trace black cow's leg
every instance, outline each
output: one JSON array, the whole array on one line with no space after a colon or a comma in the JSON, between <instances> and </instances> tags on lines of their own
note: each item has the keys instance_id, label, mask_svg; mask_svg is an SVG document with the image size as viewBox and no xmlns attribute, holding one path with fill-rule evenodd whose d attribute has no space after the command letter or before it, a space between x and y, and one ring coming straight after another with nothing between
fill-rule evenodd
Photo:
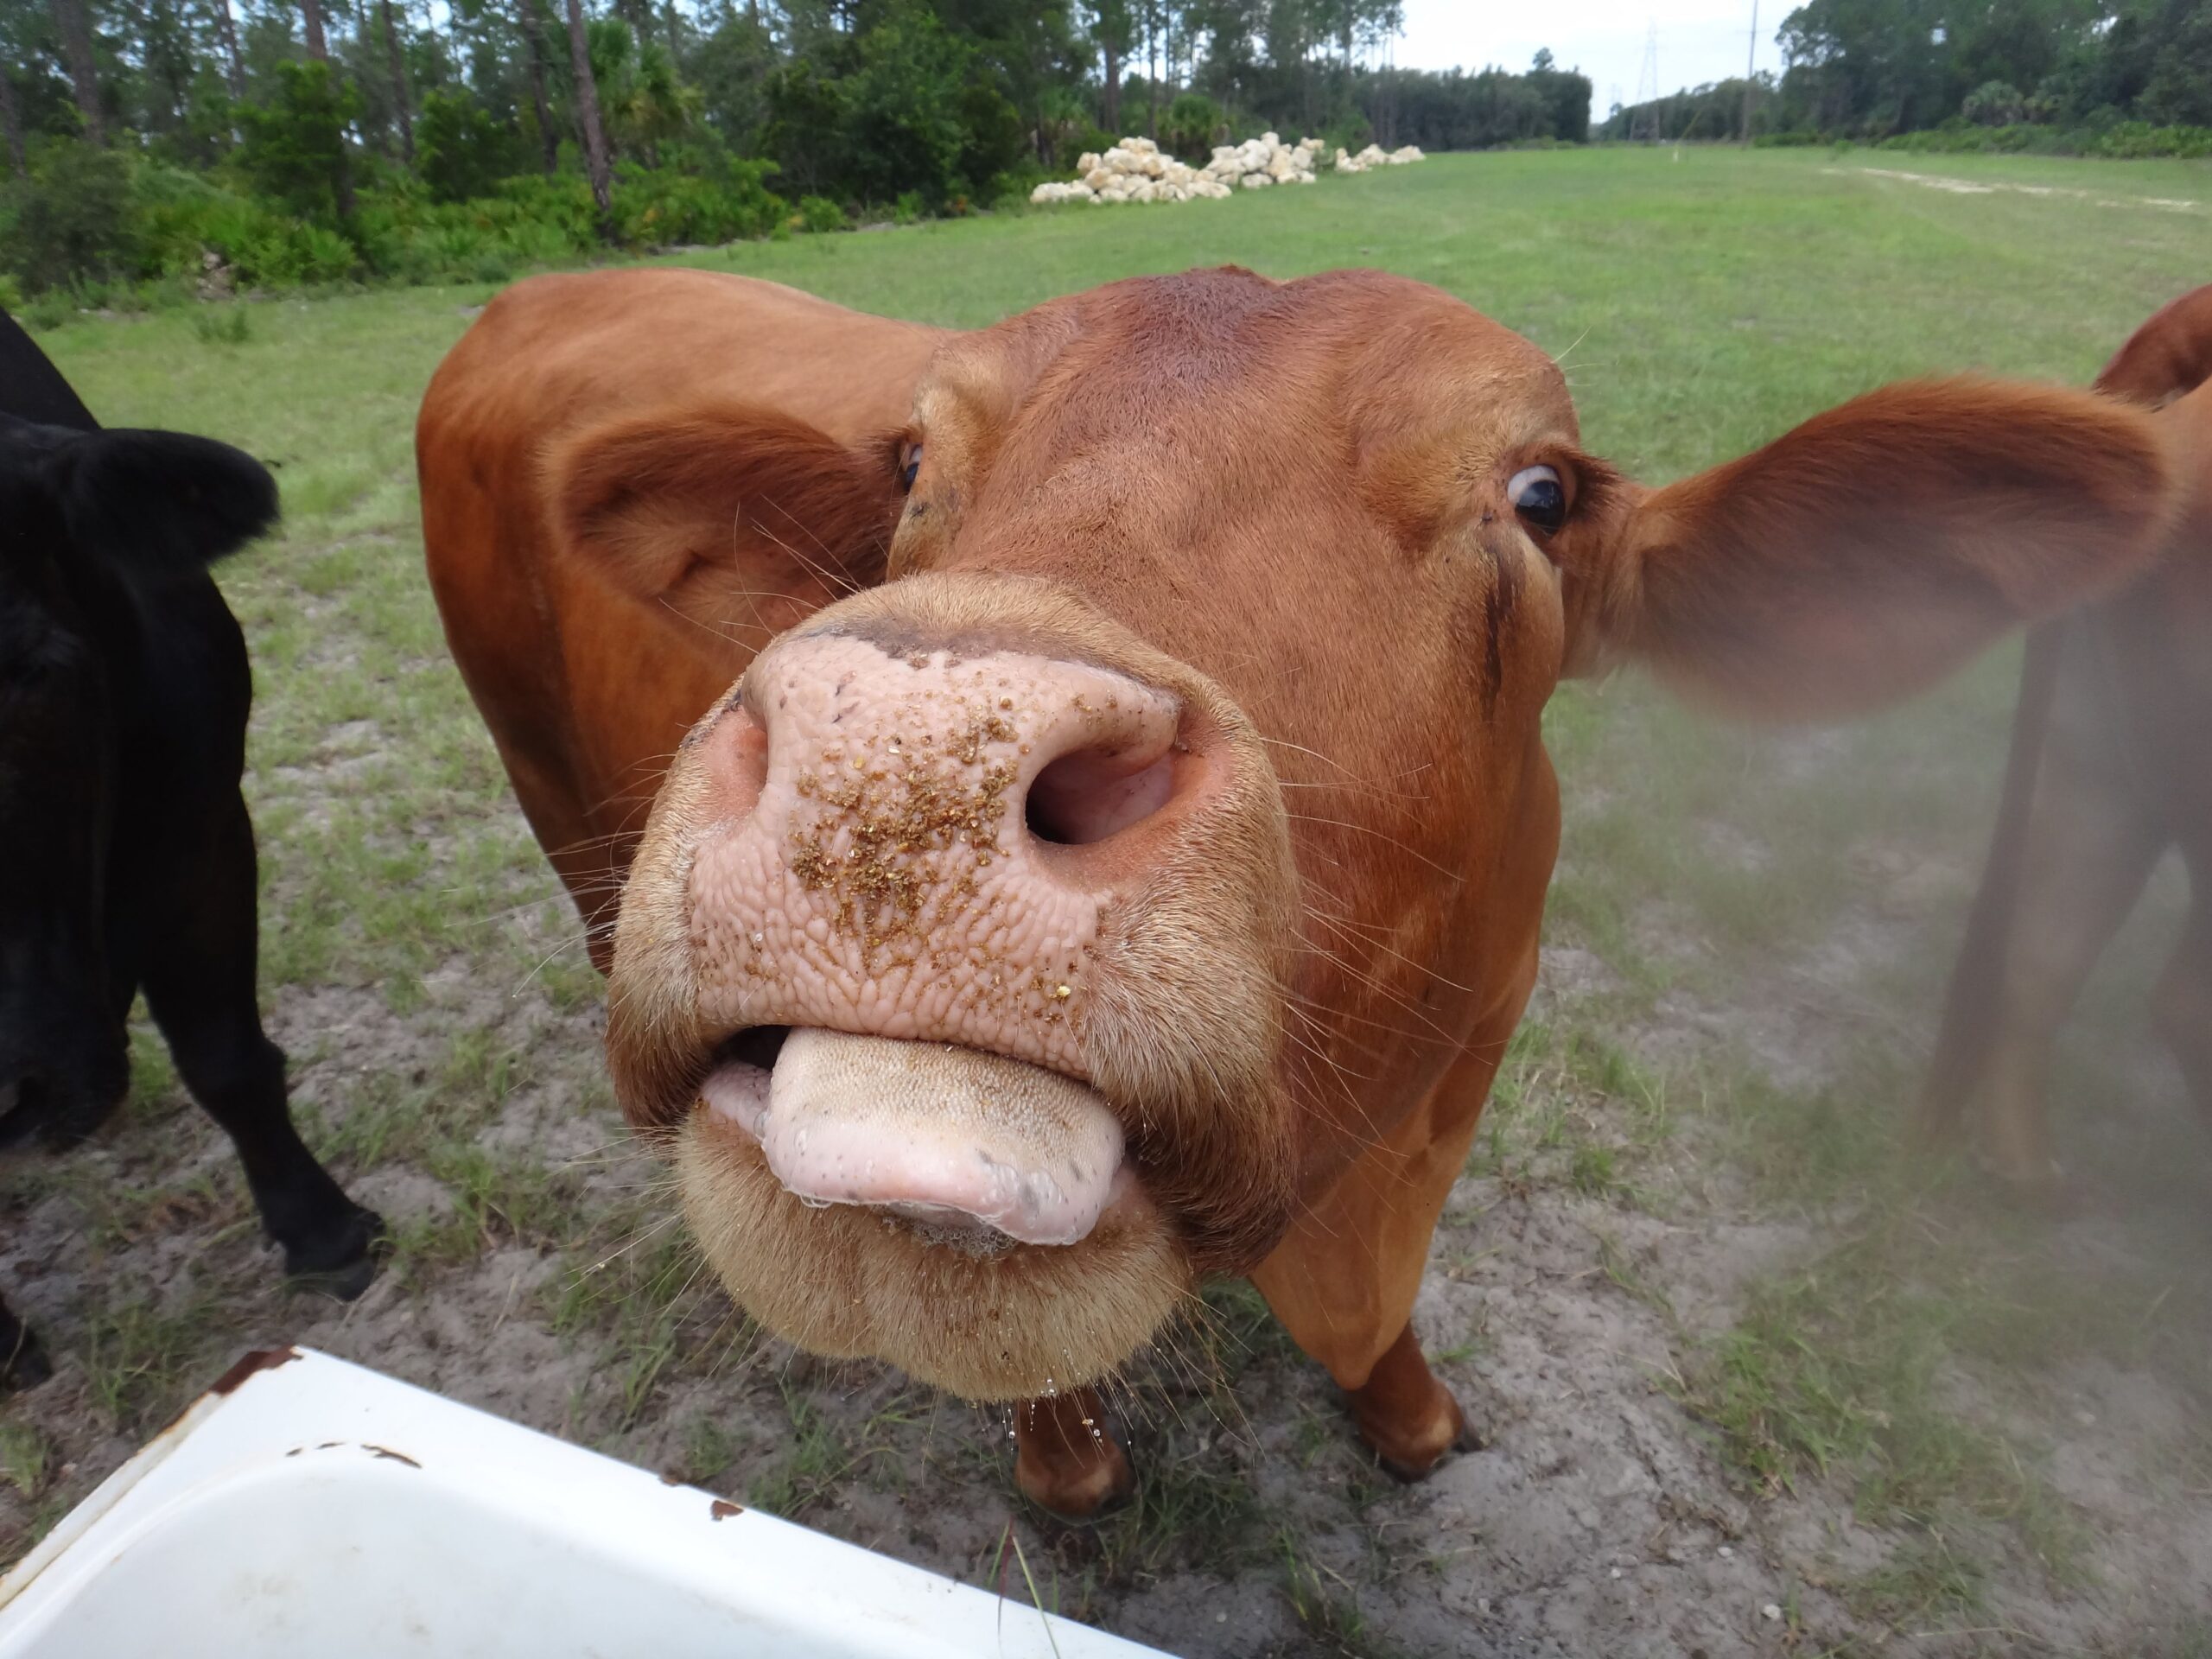
<instances>
[{"instance_id":1,"label":"black cow's leg","mask_svg":"<svg viewBox=\"0 0 2212 1659\"><path fill-rule=\"evenodd\" d=\"M145 993L183 1080L197 1101L232 1138L266 1231L284 1249L287 1273L313 1278L333 1294L350 1300L372 1281L384 1228L379 1217L353 1203L301 1141L289 1110L283 1054L262 1030L256 1000L256 878L251 830L242 800L230 798L204 865L162 904L162 924L147 930Z\"/></svg>"},{"instance_id":2,"label":"black cow's leg","mask_svg":"<svg viewBox=\"0 0 2212 1659\"><path fill-rule=\"evenodd\" d=\"M0 1393L35 1387L51 1376L51 1363L35 1334L3 1303L0 1303Z\"/></svg>"}]
</instances>

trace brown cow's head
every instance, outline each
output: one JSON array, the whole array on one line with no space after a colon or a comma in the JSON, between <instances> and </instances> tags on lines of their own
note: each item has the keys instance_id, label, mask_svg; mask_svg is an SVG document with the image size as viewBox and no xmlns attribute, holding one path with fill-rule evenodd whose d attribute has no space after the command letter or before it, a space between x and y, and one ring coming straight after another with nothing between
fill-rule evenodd
<instances>
[{"instance_id":1,"label":"brown cow's head","mask_svg":"<svg viewBox=\"0 0 2212 1659\"><path fill-rule=\"evenodd\" d=\"M554 460L569 532L634 592L714 624L734 597L808 576L855 589L787 630L691 734L669 774L629 881L617 934L608 1051L626 1111L672 1137L690 1217L734 1294L773 1329L817 1352L879 1356L973 1398L1020 1398L1091 1379L1122 1362L1207 1273L1252 1268L1294 1213L1373 1143L1423 1144L1413 1115L1471 1044L1493 1062L1530 986L1558 813L1538 720L1558 678L1630 656L1739 709L1841 713L1922 687L2006 628L2117 582L2144 556L2169 508L2165 461L2144 417L2087 395L1979 381L1906 385L1847 404L1745 459L1653 493L1582 452L1563 377L1541 351L1443 294L1397 277L1345 272L1284 284L1220 270L1108 285L948 343L916 389L910 429L856 450L755 410L689 409L583 437Z\"/></svg>"}]
</instances>

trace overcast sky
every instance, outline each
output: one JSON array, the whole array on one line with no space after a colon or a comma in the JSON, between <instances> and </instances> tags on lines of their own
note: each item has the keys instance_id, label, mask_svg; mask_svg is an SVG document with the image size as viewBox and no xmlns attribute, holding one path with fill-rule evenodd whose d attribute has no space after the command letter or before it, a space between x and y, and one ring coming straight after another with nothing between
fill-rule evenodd
<instances>
[{"instance_id":1,"label":"overcast sky","mask_svg":"<svg viewBox=\"0 0 2212 1659\"><path fill-rule=\"evenodd\" d=\"M1657 25L1657 87L1662 92L1743 73L1750 36L1751 3L1736 0L1566 0L1514 6L1478 5L1471 0L1405 0L1405 33L1397 44L1396 61L1408 67L1477 69L1490 65L1523 71L1538 48L1548 47L1560 68L1580 68L1592 80L1592 118L1604 119L1614 99L1633 103L1642 78L1648 34ZM1758 67L1778 69L1780 54L1773 39L1783 18L1799 0L1759 0Z\"/></svg>"}]
</instances>

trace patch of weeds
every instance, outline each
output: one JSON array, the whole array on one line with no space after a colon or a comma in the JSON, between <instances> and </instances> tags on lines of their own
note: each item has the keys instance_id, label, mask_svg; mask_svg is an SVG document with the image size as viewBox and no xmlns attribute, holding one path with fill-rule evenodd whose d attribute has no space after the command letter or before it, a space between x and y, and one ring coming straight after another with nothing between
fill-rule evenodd
<instances>
[{"instance_id":1,"label":"patch of weeds","mask_svg":"<svg viewBox=\"0 0 2212 1659\"><path fill-rule=\"evenodd\" d=\"M785 1519L799 1519L867 1465L896 1451L889 1433L913 1421L904 1395L857 1424L831 1422L804 1387L785 1383L780 1392L790 1432L784 1442L789 1449L770 1470L748 1480L746 1495L750 1504Z\"/></svg>"},{"instance_id":2,"label":"patch of weeds","mask_svg":"<svg viewBox=\"0 0 2212 1659\"><path fill-rule=\"evenodd\" d=\"M1951 1171L1914 1141L1897 1103L1912 1099L1918 1084L1916 1058L1885 1048L1858 1062L1842 1082L1808 1092L1785 1089L1741 1052L1718 1055L1700 1066L1694 1080L1703 1116L1721 1130L1721 1149L1768 1203L1800 1209L1876 1200L1891 1204L1949 1182Z\"/></svg>"},{"instance_id":3,"label":"patch of weeds","mask_svg":"<svg viewBox=\"0 0 2212 1659\"><path fill-rule=\"evenodd\" d=\"M395 1071L372 1070L365 1075L346 1079L347 1096L328 1112L295 1103L295 1115L305 1134L324 1159L358 1168L372 1168L392 1160L424 1158L431 1141L435 1090L417 1079L411 1079Z\"/></svg>"},{"instance_id":4,"label":"patch of weeds","mask_svg":"<svg viewBox=\"0 0 2212 1659\"><path fill-rule=\"evenodd\" d=\"M1865 1234L1800 1271L1755 1288L1744 1317L1668 1386L1683 1406L1718 1431L1726 1459L1765 1491L1791 1490L1806 1477L1834 1475L1851 1482L1857 1514L1867 1522L1935 1530L1955 1516L2005 1526L2057 1583L2077 1581L2085 1555L2079 1522L2042 1473L2040 1449L1954 1409L1947 1381L1961 1325L1977 1289L1971 1281L1931 1282L1924 1274L1907 1215L1885 1213Z\"/></svg>"},{"instance_id":5,"label":"patch of weeds","mask_svg":"<svg viewBox=\"0 0 2212 1659\"><path fill-rule=\"evenodd\" d=\"M456 1259L473 1257L510 1240L537 1249L557 1249L569 1236L577 1195L577 1178L525 1156L497 1154L472 1141L452 1140L434 1146L425 1161L429 1173L446 1185L454 1205L448 1224L455 1232Z\"/></svg>"},{"instance_id":6,"label":"patch of weeds","mask_svg":"<svg viewBox=\"0 0 2212 1659\"><path fill-rule=\"evenodd\" d=\"M1516 1031L1493 1085L1491 1103L1468 1163L1469 1173L1496 1177L1513 1190L1560 1185L1594 1198L1641 1205L1646 1198L1629 1175L1630 1166L1653 1153L1672 1131L1667 1086L1623 1049L1590 1029L1609 1016L1594 1005L1577 1009L1574 1024L1529 1020Z\"/></svg>"},{"instance_id":7,"label":"patch of weeds","mask_svg":"<svg viewBox=\"0 0 2212 1659\"><path fill-rule=\"evenodd\" d=\"M35 1503L43 1493L53 1468L53 1446L45 1433L35 1425L12 1414L0 1416L0 1477L14 1486L27 1503Z\"/></svg>"},{"instance_id":8,"label":"patch of weeds","mask_svg":"<svg viewBox=\"0 0 2212 1659\"><path fill-rule=\"evenodd\" d=\"M1932 1531L1908 1537L1894 1549L1883 1565L1844 1587L1844 1600L1856 1616L1898 1630L1921 1630L1974 1619L1982 1614L1987 1568L1978 1558L1959 1553L1943 1535Z\"/></svg>"},{"instance_id":9,"label":"patch of weeds","mask_svg":"<svg viewBox=\"0 0 2212 1659\"><path fill-rule=\"evenodd\" d=\"M1672 1330L1680 1330L1680 1322L1671 1300L1664 1290L1650 1281L1633 1261L1614 1235L1602 1231L1596 1234L1599 1268L1610 1282L1658 1314Z\"/></svg>"},{"instance_id":10,"label":"patch of weeds","mask_svg":"<svg viewBox=\"0 0 2212 1659\"><path fill-rule=\"evenodd\" d=\"M1616 1169L1616 1154L1611 1147L1588 1144L1574 1150L1567 1179L1573 1190L1584 1196L1599 1199L1611 1198L1624 1185Z\"/></svg>"},{"instance_id":11,"label":"patch of weeds","mask_svg":"<svg viewBox=\"0 0 2212 1659\"><path fill-rule=\"evenodd\" d=\"M259 1230L245 1184L226 1163L212 1170L200 1170L171 1185L118 1185L108 1209L87 1227L87 1236L102 1249L200 1229L211 1242L240 1229Z\"/></svg>"},{"instance_id":12,"label":"patch of weeds","mask_svg":"<svg viewBox=\"0 0 2212 1659\"><path fill-rule=\"evenodd\" d=\"M1213 1437L1169 1433L1150 1440L1135 1449L1142 1462L1142 1475L1132 1499L1086 1528L1054 1528L1051 1538L1057 1560L1071 1569L1094 1569L1099 1580L1117 1589L1142 1585L1181 1571L1202 1571L1226 1578L1264 1558L1268 1546L1267 1517L1247 1470Z\"/></svg>"},{"instance_id":13,"label":"patch of weeds","mask_svg":"<svg viewBox=\"0 0 2212 1659\"><path fill-rule=\"evenodd\" d=\"M2199 1614L2183 1616L2166 1635L2153 1643L2147 1652L2159 1659L2212 1659L2212 1617Z\"/></svg>"},{"instance_id":14,"label":"patch of weeds","mask_svg":"<svg viewBox=\"0 0 2212 1659\"><path fill-rule=\"evenodd\" d=\"M1146 1363L1154 1375L1150 1386L1140 1382L1131 1397L1158 1394L1160 1386L1173 1391L1202 1393L1212 1402L1217 1414L1235 1411L1235 1386L1253 1365L1299 1359L1299 1351L1258 1290L1247 1281L1215 1281L1205 1286L1196 1301L1185 1303L1179 1318L1157 1338Z\"/></svg>"},{"instance_id":15,"label":"patch of weeds","mask_svg":"<svg viewBox=\"0 0 2212 1659\"><path fill-rule=\"evenodd\" d=\"M1395 1659L1395 1649L1387 1646L1370 1630L1353 1585L1302 1552L1300 1540L1286 1527L1278 1533L1276 1541L1284 1567L1284 1591L1294 1615L1318 1653L1348 1659Z\"/></svg>"},{"instance_id":16,"label":"patch of weeds","mask_svg":"<svg viewBox=\"0 0 2212 1659\"><path fill-rule=\"evenodd\" d=\"M250 313L244 306L233 302L206 307L195 314L194 333L201 344L214 346L235 346L245 343L251 334Z\"/></svg>"},{"instance_id":17,"label":"patch of weeds","mask_svg":"<svg viewBox=\"0 0 2212 1659\"><path fill-rule=\"evenodd\" d=\"M741 1449L741 1441L715 1418L702 1412L690 1419L683 1431L680 1455L669 1471L684 1483L704 1486L716 1479L734 1463Z\"/></svg>"},{"instance_id":18,"label":"patch of weeds","mask_svg":"<svg viewBox=\"0 0 2212 1659\"><path fill-rule=\"evenodd\" d=\"M214 1298L202 1292L172 1307L159 1307L143 1298L99 1306L87 1318L84 1338L83 1363L91 1401L122 1431L133 1433L176 1410L190 1390L208 1331L221 1328L210 1317Z\"/></svg>"},{"instance_id":19,"label":"patch of weeds","mask_svg":"<svg viewBox=\"0 0 2212 1659\"><path fill-rule=\"evenodd\" d=\"M642 1199L612 1207L592 1218L588 1228L575 1229L566 1248L568 1268L558 1281L550 1319L556 1333L596 1337L607 1357L596 1382L613 1393L612 1432L625 1432L643 1419L664 1375L678 1364L704 1358L710 1376L743 1347L753 1327L726 1302L679 1217Z\"/></svg>"},{"instance_id":20,"label":"patch of weeds","mask_svg":"<svg viewBox=\"0 0 2212 1659\"><path fill-rule=\"evenodd\" d=\"M453 1033L441 1067L440 1100L460 1105L470 1121L493 1118L525 1077L526 1059L522 1051L503 1039L493 1030L469 1026Z\"/></svg>"},{"instance_id":21,"label":"patch of weeds","mask_svg":"<svg viewBox=\"0 0 2212 1659\"><path fill-rule=\"evenodd\" d=\"M1296 1458L1300 1468L1311 1469L1319 1459L1343 1446L1344 1425L1341 1412L1324 1412L1302 1405L1293 1429L1293 1442Z\"/></svg>"},{"instance_id":22,"label":"patch of weeds","mask_svg":"<svg viewBox=\"0 0 2212 1659\"><path fill-rule=\"evenodd\" d=\"M128 1029L130 1077L128 1109L134 1115L156 1116L176 1106L184 1091L166 1044L152 1024L141 1001L136 1007Z\"/></svg>"}]
</instances>

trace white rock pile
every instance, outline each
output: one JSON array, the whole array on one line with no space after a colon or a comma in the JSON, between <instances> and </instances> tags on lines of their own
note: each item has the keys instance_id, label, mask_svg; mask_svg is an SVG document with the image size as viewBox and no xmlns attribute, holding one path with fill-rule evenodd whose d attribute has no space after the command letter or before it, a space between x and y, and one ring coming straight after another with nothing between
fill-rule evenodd
<instances>
[{"instance_id":1,"label":"white rock pile","mask_svg":"<svg viewBox=\"0 0 2212 1659\"><path fill-rule=\"evenodd\" d=\"M1376 167L1404 165L1426 160L1425 154L1418 146L1409 144L1388 152L1371 143L1357 155L1351 155L1340 146L1336 151L1333 162L1333 170L1345 174L1360 174Z\"/></svg>"},{"instance_id":2,"label":"white rock pile","mask_svg":"<svg viewBox=\"0 0 2212 1659\"><path fill-rule=\"evenodd\" d=\"M1262 188L1281 183L1313 184L1324 141L1306 137L1287 146L1272 131L1242 144L1216 147L1208 163L1195 168L1160 151L1154 141L1128 137L1102 154L1086 152L1078 160L1079 176L1071 181L1040 183L1032 193L1032 202L1086 201L1095 204L1227 198L1235 188ZM1408 159L1421 159L1416 149Z\"/></svg>"}]
</instances>

